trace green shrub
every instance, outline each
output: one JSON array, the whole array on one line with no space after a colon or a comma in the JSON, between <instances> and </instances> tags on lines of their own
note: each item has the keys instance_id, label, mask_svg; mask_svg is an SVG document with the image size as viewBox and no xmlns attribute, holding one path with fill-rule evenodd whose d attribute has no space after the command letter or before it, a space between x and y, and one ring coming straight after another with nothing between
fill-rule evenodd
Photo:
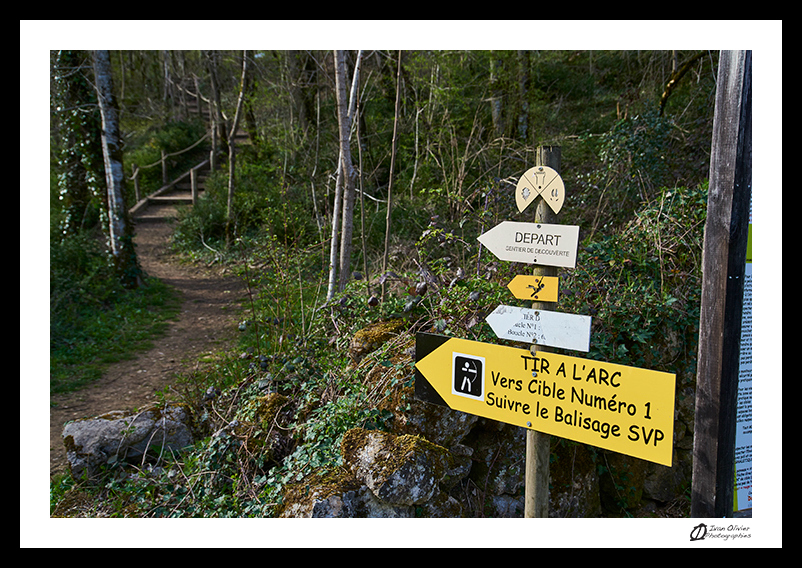
<instances>
[{"instance_id":1,"label":"green shrub","mask_svg":"<svg viewBox=\"0 0 802 568\"><path fill-rule=\"evenodd\" d=\"M140 168L139 177L140 188L143 195L151 194L163 185L162 169L160 164L145 168L160 161L162 150L166 154L178 152L191 146L204 135L204 125L199 122L176 122L154 126L144 131L131 133L124 156L127 177L131 175L131 167L134 163ZM174 179L208 156L209 147L208 143L202 143L191 150L167 159L168 179ZM130 186L128 193L129 201L134 199L133 182L129 182Z\"/></svg>"},{"instance_id":2,"label":"green shrub","mask_svg":"<svg viewBox=\"0 0 802 568\"><path fill-rule=\"evenodd\" d=\"M266 235L274 237L286 245L305 246L318 238L318 232L312 213L311 195L302 186L290 186L274 168L269 165L246 163L237 166L234 185L232 220L232 238L239 238L251 235ZM175 233L175 242L181 249L186 251L204 246L224 238L226 234L228 189L228 171L221 170L210 176L206 183L206 194L193 208L182 211Z\"/></svg>"},{"instance_id":3,"label":"green shrub","mask_svg":"<svg viewBox=\"0 0 802 568\"><path fill-rule=\"evenodd\" d=\"M695 346L698 336L699 305L701 290L701 263L707 188L703 187L663 189L659 197L643 205L622 231L585 244L578 254L576 269L564 273L560 286L560 311L591 315L594 319L589 357L623 364L678 371L678 380L689 375L695 367Z\"/></svg>"}]
</instances>

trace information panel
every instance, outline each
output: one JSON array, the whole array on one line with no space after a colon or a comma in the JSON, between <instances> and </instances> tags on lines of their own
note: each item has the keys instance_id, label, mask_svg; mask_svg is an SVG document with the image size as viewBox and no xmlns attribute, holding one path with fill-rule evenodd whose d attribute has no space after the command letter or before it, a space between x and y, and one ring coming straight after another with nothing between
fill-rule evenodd
<instances>
[{"instance_id":1,"label":"information panel","mask_svg":"<svg viewBox=\"0 0 802 568\"><path fill-rule=\"evenodd\" d=\"M735 496L734 511L738 511L752 508L752 222L750 209L747 252L744 281L744 293L742 309L741 343L739 367L738 393L736 417L735 464Z\"/></svg>"}]
</instances>

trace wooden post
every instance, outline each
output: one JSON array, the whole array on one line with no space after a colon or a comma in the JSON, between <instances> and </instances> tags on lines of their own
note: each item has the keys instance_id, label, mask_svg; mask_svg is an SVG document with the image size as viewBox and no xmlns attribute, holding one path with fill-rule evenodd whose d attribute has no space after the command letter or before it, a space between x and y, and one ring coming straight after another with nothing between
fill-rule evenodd
<instances>
[{"instance_id":1,"label":"wooden post","mask_svg":"<svg viewBox=\"0 0 802 568\"><path fill-rule=\"evenodd\" d=\"M166 165L165 153L163 149L162 148L161 152L162 176L163 174L163 185L166 185L168 182L167 163Z\"/></svg>"},{"instance_id":2,"label":"wooden post","mask_svg":"<svg viewBox=\"0 0 802 568\"><path fill-rule=\"evenodd\" d=\"M198 192L197 179L197 168L192 168L190 171L191 190L191 194L192 204L194 207L197 203Z\"/></svg>"},{"instance_id":3,"label":"wooden post","mask_svg":"<svg viewBox=\"0 0 802 568\"><path fill-rule=\"evenodd\" d=\"M135 163L132 166L132 175L134 183L135 191L135 202L138 203L141 199L141 192L139 182L139 172L138 168Z\"/></svg>"},{"instance_id":4,"label":"wooden post","mask_svg":"<svg viewBox=\"0 0 802 568\"><path fill-rule=\"evenodd\" d=\"M733 514L735 433L743 286L751 193L751 51L722 51L719 60L718 80L713 126L707 216L705 228L694 434L691 517L730 518Z\"/></svg>"},{"instance_id":5,"label":"wooden post","mask_svg":"<svg viewBox=\"0 0 802 568\"><path fill-rule=\"evenodd\" d=\"M528 518L543 518L548 517L549 509L549 477L550 435L532 430L527 430L526 435L525 507L524 516ZM561 147L549 146L542 146L537 148L536 166L549 166L559 174L561 165ZM555 222L557 217L542 197L538 197L535 206L535 217L534 222L551 224ZM537 276L557 276L557 267L544 266L535 266L533 274ZM556 306L556 302L532 302L532 309L552 309ZM533 344L530 349L533 355L539 351L547 351L544 347Z\"/></svg>"}]
</instances>

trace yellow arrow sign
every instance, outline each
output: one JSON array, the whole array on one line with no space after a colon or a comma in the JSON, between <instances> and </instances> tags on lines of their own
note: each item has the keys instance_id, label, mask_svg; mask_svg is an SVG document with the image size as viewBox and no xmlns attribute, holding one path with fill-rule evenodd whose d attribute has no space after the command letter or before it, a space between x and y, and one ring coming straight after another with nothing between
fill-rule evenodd
<instances>
[{"instance_id":1,"label":"yellow arrow sign","mask_svg":"<svg viewBox=\"0 0 802 568\"><path fill-rule=\"evenodd\" d=\"M667 373L545 352L532 353L523 349L419 333L417 337L416 394L419 398L444 404L452 409L592 445L668 466L672 463L673 441L675 375ZM434 390L431 399L418 394Z\"/></svg>"},{"instance_id":2,"label":"yellow arrow sign","mask_svg":"<svg viewBox=\"0 0 802 568\"><path fill-rule=\"evenodd\" d=\"M558 296L559 278L550 276L517 275L508 285L509 290L512 292L515 298L523 300L535 300L541 302L558 302Z\"/></svg>"}]
</instances>

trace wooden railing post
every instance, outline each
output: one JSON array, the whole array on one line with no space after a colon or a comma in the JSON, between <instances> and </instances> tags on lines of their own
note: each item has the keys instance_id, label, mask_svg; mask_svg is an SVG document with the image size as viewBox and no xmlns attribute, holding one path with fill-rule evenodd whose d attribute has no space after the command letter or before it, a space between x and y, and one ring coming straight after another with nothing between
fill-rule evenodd
<instances>
[{"instance_id":1,"label":"wooden railing post","mask_svg":"<svg viewBox=\"0 0 802 568\"><path fill-rule=\"evenodd\" d=\"M132 177L134 182L136 203L138 203L141 199L141 193L139 183L139 176L138 178L139 171L136 164L132 162Z\"/></svg>"},{"instance_id":2,"label":"wooden railing post","mask_svg":"<svg viewBox=\"0 0 802 568\"><path fill-rule=\"evenodd\" d=\"M197 167L193 167L190 171L191 187L191 191L192 205L195 206L197 202L198 193L197 180Z\"/></svg>"}]
</instances>

